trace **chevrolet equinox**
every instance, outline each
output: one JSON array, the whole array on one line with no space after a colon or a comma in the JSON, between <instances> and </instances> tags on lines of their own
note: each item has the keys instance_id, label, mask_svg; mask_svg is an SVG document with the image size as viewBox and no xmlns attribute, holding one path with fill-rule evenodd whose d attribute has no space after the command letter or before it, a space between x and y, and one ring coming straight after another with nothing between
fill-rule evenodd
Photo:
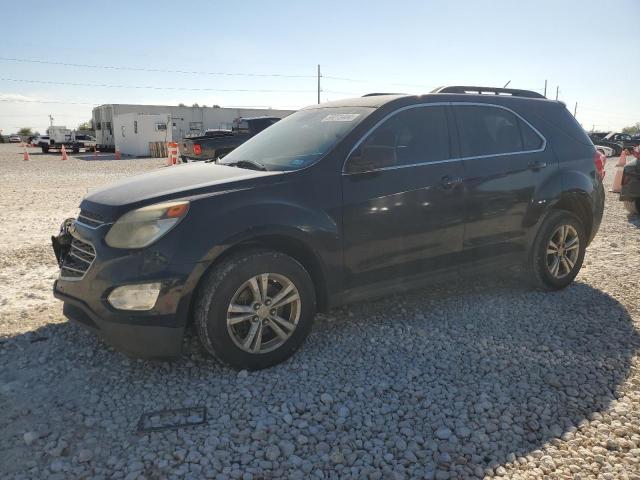
<instances>
[{"instance_id":1,"label":"chevrolet equinox","mask_svg":"<svg viewBox=\"0 0 640 480\"><path fill-rule=\"evenodd\" d=\"M279 121L217 161L184 165L134 176L92 192L83 199L77 219L66 219L52 243L61 269L53 294L64 302L64 315L96 332L109 343L128 354L150 359L179 356L185 329L192 322L206 351L234 368L260 369L288 359L307 337L316 313L345 303L399 291L466 272L520 264L533 285L551 291L570 285L581 267L586 248L598 230L603 213L604 195L595 147L565 106L531 91L477 87L445 87L421 96L377 94L307 107Z\"/></svg>"}]
</instances>

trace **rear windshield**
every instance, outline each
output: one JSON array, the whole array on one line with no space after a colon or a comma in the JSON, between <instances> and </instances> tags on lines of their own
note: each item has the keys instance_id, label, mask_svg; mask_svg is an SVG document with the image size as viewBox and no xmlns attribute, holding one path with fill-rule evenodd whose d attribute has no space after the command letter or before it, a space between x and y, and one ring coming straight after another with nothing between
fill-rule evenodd
<instances>
[{"instance_id":1,"label":"rear windshield","mask_svg":"<svg viewBox=\"0 0 640 480\"><path fill-rule=\"evenodd\" d=\"M279 121L244 143L220 160L219 164L229 164L245 160L259 163L263 165L269 170L296 170L310 165L316 162L325 154L341 139L375 109L367 107L328 107L322 108L298 111Z\"/></svg>"}]
</instances>

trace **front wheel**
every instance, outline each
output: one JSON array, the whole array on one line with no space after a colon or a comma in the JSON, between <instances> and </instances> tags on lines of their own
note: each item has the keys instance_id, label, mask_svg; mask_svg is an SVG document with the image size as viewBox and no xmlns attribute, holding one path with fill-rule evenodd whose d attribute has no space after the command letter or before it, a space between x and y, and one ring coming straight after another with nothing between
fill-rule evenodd
<instances>
[{"instance_id":1,"label":"front wheel","mask_svg":"<svg viewBox=\"0 0 640 480\"><path fill-rule=\"evenodd\" d=\"M294 259L279 252L264 250L249 250L232 256L211 270L203 281L196 301L195 320L200 340L206 350L221 361L234 368L255 370L269 367L287 359L301 346L310 331L316 311L315 292L311 278L303 266Z\"/></svg>"},{"instance_id":2,"label":"front wheel","mask_svg":"<svg viewBox=\"0 0 640 480\"><path fill-rule=\"evenodd\" d=\"M543 222L531 246L525 266L530 280L535 286L547 290L558 290L566 287L574 280L582 265L586 249L587 239L584 227L579 218L567 211L559 210L551 212Z\"/></svg>"}]
</instances>

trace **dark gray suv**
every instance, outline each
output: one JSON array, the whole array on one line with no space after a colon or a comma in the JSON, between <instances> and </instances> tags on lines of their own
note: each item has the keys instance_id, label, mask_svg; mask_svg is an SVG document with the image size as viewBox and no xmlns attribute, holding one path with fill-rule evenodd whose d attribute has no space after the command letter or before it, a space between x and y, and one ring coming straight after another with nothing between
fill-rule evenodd
<instances>
[{"instance_id":1,"label":"dark gray suv","mask_svg":"<svg viewBox=\"0 0 640 480\"><path fill-rule=\"evenodd\" d=\"M263 368L285 360L301 345L310 330L315 313L337 305L410 288L464 272L523 265L534 285L549 290L566 287L580 270L586 249L601 224L604 198L598 151L563 104L529 91L472 87L446 87L425 95L373 95L308 107L291 115L258 134L217 162L190 164L139 175L90 193L82 202L79 218L67 220L53 243L62 270L53 292L64 301L64 312L129 354L147 357L170 357L180 353L184 329L193 321L205 348L222 361L238 368Z\"/></svg>"}]
</instances>

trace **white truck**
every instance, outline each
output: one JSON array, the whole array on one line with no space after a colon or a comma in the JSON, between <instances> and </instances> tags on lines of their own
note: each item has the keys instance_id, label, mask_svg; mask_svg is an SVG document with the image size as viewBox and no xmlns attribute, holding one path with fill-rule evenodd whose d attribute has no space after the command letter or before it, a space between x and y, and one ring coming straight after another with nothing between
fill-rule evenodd
<instances>
[{"instance_id":1,"label":"white truck","mask_svg":"<svg viewBox=\"0 0 640 480\"><path fill-rule=\"evenodd\" d=\"M86 134L68 129L64 126L50 126L47 130L47 136L38 138L38 144L41 148L43 153L47 153L50 149L61 149L64 144L65 149L77 154L82 149L89 151L94 149L96 145L96 141L94 137Z\"/></svg>"}]
</instances>

